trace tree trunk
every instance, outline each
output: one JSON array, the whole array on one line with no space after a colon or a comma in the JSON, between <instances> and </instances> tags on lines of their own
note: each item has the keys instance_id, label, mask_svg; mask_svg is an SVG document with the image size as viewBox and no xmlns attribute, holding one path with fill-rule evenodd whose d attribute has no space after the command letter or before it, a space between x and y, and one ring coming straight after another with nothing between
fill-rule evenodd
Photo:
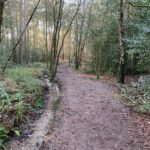
<instances>
[{"instance_id":1,"label":"tree trunk","mask_svg":"<svg viewBox=\"0 0 150 150\"><path fill-rule=\"evenodd\" d=\"M120 60L119 69L118 76L118 80L120 83L124 83L124 78L125 62L125 42L124 40L125 36L124 21L124 12L123 8L124 4L124 0L120 0L119 11L119 34L120 50Z\"/></svg>"},{"instance_id":2,"label":"tree trunk","mask_svg":"<svg viewBox=\"0 0 150 150\"><path fill-rule=\"evenodd\" d=\"M8 4L9 6L9 14L11 18L11 22L12 22L13 22L14 16L14 8L13 10L14 6L13 0L10 0ZM11 23L11 29L10 28L11 34L11 49L14 47L15 43L15 30L13 24L13 23ZM15 65L17 63L16 59L17 61L17 55L16 48L13 52L12 57L12 61Z\"/></svg>"},{"instance_id":3,"label":"tree trunk","mask_svg":"<svg viewBox=\"0 0 150 150\"><path fill-rule=\"evenodd\" d=\"M2 26L3 18L3 14L4 8L5 0L1 0L0 3L0 42L1 44L2 36L1 38L2 34Z\"/></svg>"},{"instance_id":4,"label":"tree trunk","mask_svg":"<svg viewBox=\"0 0 150 150\"><path fill-rule=\"evenodd\" d=\"M19 36L20 36L23 30L23 0L20 0L20 7L19 5L20 9L19 7L20 11L20 15L19 22L20 20L19 25ZM19 57L18 55L19 58L18 59L20 64L22 64L23 60L22 54L23 52L22 45L23 47L23 41L21 38L19 45Z\"/></svg>"},{"instance_id":5,"label":"tree trunk","mask_svg":"<svg viewBox=\"0 0 150 150\"><path fill-rule=\"evenodd\" d=\"M51 80L54 80L55 77L57 72L57 69L59 61L60 53L61 53L64 46L64 43L67 36L70 30L74 20L79 10L81 2L81 0L80 1L80 3L79 3L76 11L64 35L62 36L61 43L60 42L60 33L62 25L62 17L64 2L65 1L61 0L60 3L58 10L57 9L56 10L54 13L56 13L58 11L58 14L53 18L57 18L56 20L54 19L54 29L53 34L52 45L51 52L55 51L54 52L53 56L52 54L52 58L53 59L49 60L54 62L49 62L53 65L51 69L50 67L50 74ZM59 45L60 43L60 47Z\"/></svg>"},{"instance_id":6,"label":"tree trunk","mask_svg":"<svg viewBox=\"0 0 150 150\"><path fill-rule=\"evenodd\" d=\"M29 38L28 33L28 27L24 35L23 40L24 38L23 47L23 60L24 64L28 64L29 60L29 41L28 36ZM28 20L28 0L24 0L23 11L23 16L24 20L23 21L23 29L24 29Z\"/></svg>"},{"instance_id":7,"label":"tree trunk","mask_svg":"<svg viewBox=\"0 0 150 150\"><path fill-rule=\"evenodd\" d=\"M75 68L78 70L81 66L82 62L82 58L84 50L85 42L85 38L86 38L84 34L85 27L84 27L86 15L86 11L85 4L84 5L83 3L83 7L81 11L83 14L81 20L80 17L80 13L76 18L76 22L75 27L76 25L75 29L76 29L75 33L76 31L75 38L76 43L75 48ZM85 1L83 2L85 3Z\"/></svg>"},{"instance_id":8,"label":"tree trunk","mask_svg":"<svg viewBox=\"0 0 150 150\"><path fill-rule=\"evenodd\" d=\"M47 70L49 68L48 55L48 11L47 0L45 0L45 58L47 65Z\"/></svg>"}]
</instances>

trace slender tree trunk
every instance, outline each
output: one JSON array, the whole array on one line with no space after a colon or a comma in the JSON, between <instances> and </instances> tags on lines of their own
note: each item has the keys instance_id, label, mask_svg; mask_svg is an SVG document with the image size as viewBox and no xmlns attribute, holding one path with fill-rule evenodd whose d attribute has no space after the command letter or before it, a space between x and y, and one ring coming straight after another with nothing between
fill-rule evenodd
<instances>
[{"instance_id":1,"label":"slender tree trunk","mask_svg":"<svg viewBox=\"0 0 150 150\"><path fill-rule=\"evenodd\" d=\"M23 30L23 0L20 0L20 7L19 5L20 9L19 7L20 11L20 15L19 20L20 21L19 24L19 35L20 33L19 37L20 36ZM22 59L23 47L23 41L21 38L19 45L19 53L18 57L20 57L18 59L20 64L22 64L23 60L22 61L23 57Z\"/></svg>"},{"instance_id":2,"label":"slender tree trunk","mask_svg":"<svg viewBox=\"0 0 150 150\"><path fill-rule=\"evenodd\" d=\"M13 10L14 6L13 0L10 0L8 4L9 6L8 5L9 9L9 14L11 18L11 21L13 22L14 16L14 8ZM12 22L11 25L11 30L10 28L11 34L11 50L14 46L15 42L15 33L14 26ZM12 61L15 65L17 63L16 59L17 61L17 55L16 48L13 52L12 57Z\"/></svg>"},{"instance_id":3,"label":"slender tree trunk","mask_svg":"<svg viewBox=\"0 0 150 150\"><path fill-rule=\"evenodd\" d=\"M2 26L3 18L3 14L4 8L5 0L1 0L0 3L0 42L1 44L2 36Z\"/></svg>"},{"instance_id":4,"label":"slender tree trunk","mask_svg":"<svg viewBox=\"0 0 150 150\"><path fill-rule=\"evenodd\" d=\"M29 65L30 61L30 59L31 55L30 57L31 53L30 55L31 50L30 39L30 28L28 28L27 31L27 62Z\"/></svg>"},{"instance_id":5,"label":"slender tree trunk","mask_svg":"<svg viewBox=\"0 0 150 150\"><path fill-rule=\"evenodd\" d=\"M29 60L29 41L28 36L29 38L28 33L28 26L27 29L24 35L23 51L23 62L26 64L28 64ZM24 19L23 23L23 27L24 29L28 20L28 0L24 0L24 3L23 12L24 10L23 15Z\"/></svg>"},{"instance_id":6,"label":"slender tree trunk","mask_svg":"<svg viewBox=\"0 0 150 150\"><path fill-rule=\"evenodd\" d=\"M48 10L47 5L47 0L45 0L45 57L47 65L47 70L49 68L48 55L48 15L47 8Z\"/></svg>"},{"instance_id":7,"label":"slender tree trunk","mask_svg":"<svg viewBox=\"0 0 150 150\"><path fill-rule=\"evenodd\" d=\"M124 21L124 12L123 8L124 4L124 0L120 0L119 11L119 33L120 49L120 60L119 69L118 76L118 80L120 83L124 83L124 78L125 62L125 42L124 40L125 36Z\"/></svg>"},{"instance_id":8,"label":"slender tree trunk","mask_svg":"<svg viewBox=\"0 0 150 150\"><path fill-rule=\"evenodd\" d=\"M71 37L72 33L72 29L70 29L69 36L68 37L69 49L68 62L70 65L71 63L71 54L72 44L71 39L72 41L72 35Z\"/></svg>"},{"instance_id":9,"label":"slender tree trunk","mask_svg":"<svg viewBox=\"0 0 150 150\"><path fill-rule=\"evenodd\" d=\"M75 65L74 63L75 67L75 69L79 70L77 69L79 68L78 61L78 54L79 56L78 52L79 48L78 49L79 45L79 31L80 33L79 28L78 16L76 16L75 23L75 42L74 49L74 53L75 59L74 57L75 60L74 61Z\"/></svg>"},{"instance_id":10,"label":"slender tree trunk","mask_svg":"<svg viewBox=\"0 0 150 150\"><path fill-rule=\"evenodd\" d=\"M75 40L76 38L76 43L75 47L76 45L75 60L75 67L77 70L81 67L82 61L82 57L84 49L85 40L84 31L84 26L86 15L86 9L84 6L82 11L83 15L81 20L79 15L78 17L77 15L76 20L76 32L75 37L76 35ZM82 5L85 6L85 4Z\"/></svg>"},{"instance_id":11,"label":"slender tree trunk","mask_svg":"<svg viewBox=\"0 0 150 150\"><path fill-rule=\"evenodd\" d=\"M57 69L59 61L60 53L61 53L64 46L64 43L67 36L71 28L73 22L79 10L81 2L81 0L80 1L80 3L79 3L76 11L67 29L65 33L62 37L61 44L59 38L60 34L60 30L62 26L61 27L62 23L61 25L62 21L62 14L64 3L64 1L62 1L64 0L60 1L60 5L62 5L58 8L61 10L58 10L58 16L55 17L58 17L58 20L56 20L56 24L54 25L57 25L54 28L54 36L52 42L54 42L54 45L53 45L55 48L55 43L56 45L56 47L58 49L53 49L57 51L53 54L57 53L56 54L56 55L57 56L53 55L54 59L53 57L54 62L52 70L53 71L49 73L51 73L51 80L54 80L55 77L57 72ZM60 48L59 46L60 43ZM55 20L54 22L55 24ZM55 32L56 30L56 34Z\"/></svg>"},{"instance_id":12,"label":"slender tree trunk","mask_svg":"<svg viewBox=\"0 0 150 150\"><path fill-rule=\"evenodd\" d=\"M38 0L38 1L31 14L28 20L26 25L25 26L25 27L19 37L19 38L12 49L11 48L11 52L7 60L5 65L4 65L2 70L2 74L3 76L8 65L8 62L11 60L14 49L16 49L20 42L23 36L27 29L27 28L29 25L33 17L33 16L35 13L41 1L42 0Z\"/></svg>"},{"instance_id":13,"label":"slender tree trunk","mask_svg":"<svg viewBox=\"0 0 150 150\"><path fill-rule=\"evenodd\" d=\"M49 68L52 80L53 80L56 73L53 72L55 72L56 58L57 60L58 49L60 37L60 32L62 20L62 16L64 3L64 0L60 0L59 2L55 0L54 4L53 13L54 13L53 16L54 29L52 38L52 42L50 55L50 64Z\"/></svg>"}]
</instances>

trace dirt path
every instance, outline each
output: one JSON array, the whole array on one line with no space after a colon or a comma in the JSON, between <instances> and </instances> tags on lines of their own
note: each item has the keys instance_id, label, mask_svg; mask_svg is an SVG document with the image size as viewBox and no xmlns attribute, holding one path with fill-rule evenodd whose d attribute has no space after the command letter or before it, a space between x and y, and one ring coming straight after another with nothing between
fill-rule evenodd
<instances>
[{"instance_id":1,"label":"dirt path","mask_svg":"<svg viewBox=\"0 0 150 150\"><path fill-rule=\"evenodd\" d=\"M110 86L100 81L93 81L87 78L81 76L70 68L66 66L61 66L59 72L59 77L62 82L62 103L61 110L58 112L57 117L60 118L55 129L54 130L53 134L48 135L41 150L150 150L149 139L148 139L150 131L149 126L144 125L150 123L143 121L141 117L136 114L132 113L126 108L121 103L118 97Z\"/></svg>"}]
</instances>

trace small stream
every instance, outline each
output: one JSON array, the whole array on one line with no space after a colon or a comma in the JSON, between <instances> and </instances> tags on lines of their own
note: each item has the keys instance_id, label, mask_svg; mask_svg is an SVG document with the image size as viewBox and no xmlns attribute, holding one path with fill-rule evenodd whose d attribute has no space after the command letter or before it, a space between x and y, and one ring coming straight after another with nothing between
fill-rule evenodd
<instances>
[{"instance_id":1,"label":"small stream","mask_svg":"<svg viewBox=\"0 0 150 150\"><path fill-rule=\"evenodd\" d=\"M48 79L44 79L48 87L48 92L46 96L47 100L46 101L46 105L44 109L42 114L38 120L34 122L33 127L33 133L30 135L29 135L27 139L26 139L22 142L17 141L13 141L9 144L11 148L8 149L15 150L39 150L43 143L45 139L45 138L49 131L51 127L51 125L54 120L54 113L52 109L52 103L55 98L59 96L60 92L59 90L59 86L55 83L50 83Z\"/></svg>"}]
</instances>

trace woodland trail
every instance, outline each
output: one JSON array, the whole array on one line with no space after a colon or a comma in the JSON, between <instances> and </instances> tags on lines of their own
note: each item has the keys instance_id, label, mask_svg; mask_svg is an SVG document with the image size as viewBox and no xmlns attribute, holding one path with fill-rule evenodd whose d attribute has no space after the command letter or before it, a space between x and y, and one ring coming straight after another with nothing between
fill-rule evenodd
<instances>
[{"instance_id":1,"label":"woodland trail","mask_svg":"<svg viewBox=\"0 0 150 150\"><path fill-rule=\"evenodd\" d=\"M59 118L57 122L53 133L49 134L46 139L43 145L42 150L150 150L150 139L148 139L150 134L149 125L145 124L150 122L148 122L143 119L139 115L132 112L121 103L119 96L115 94L116 92L112 87L101 81L95 81L88 78L83 77L78 73L74 71L69 67L62 65L60 67L58 76L62 84L62 101L60 111L59 109L55 118Z\"/></svg>"}]
</instances>

